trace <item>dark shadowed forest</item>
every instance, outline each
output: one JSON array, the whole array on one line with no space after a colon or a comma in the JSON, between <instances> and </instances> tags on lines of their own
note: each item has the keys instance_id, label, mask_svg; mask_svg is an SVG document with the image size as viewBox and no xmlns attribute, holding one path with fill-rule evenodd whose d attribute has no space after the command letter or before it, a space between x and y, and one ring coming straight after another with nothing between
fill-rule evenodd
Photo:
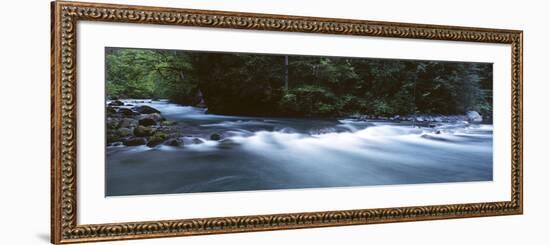
<instances>
[{"instance_id":1,"label":"dark shadowed forest","mask_svg":"<svg viewBox=\"0 0 550 245\"><path fill-rule=\"evenodd\" d=\"M314 117L336 117L356 114L382 116L421 114L463 114L468 111L476 111L488 118L492 113L492 64L486 63L432 61L334 57L258 54L115 48L106 48L106 84L108 98L165 98L179 104L207 107L209 113L232 115Z\"/></svg>"}]
</instances>

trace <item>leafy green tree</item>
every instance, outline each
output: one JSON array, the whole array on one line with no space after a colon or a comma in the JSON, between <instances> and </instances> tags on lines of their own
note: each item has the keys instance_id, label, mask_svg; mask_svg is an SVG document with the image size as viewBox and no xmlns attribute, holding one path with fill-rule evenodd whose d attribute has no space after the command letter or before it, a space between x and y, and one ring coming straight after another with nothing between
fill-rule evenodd
<instances>
[{"instance_id":1,"label":"leafy green tree","mask_svg":"<svg viewBox=\"0 0 550 245\"><path fill-rule=\"evenodd\" d=\"M112 97L145 98L153 97L156 77L150 73L155 69L155 64L157 60L155 51L149 50L119 49L106 49L106 82L107 94Z\"/></svg>"}]
</instances>

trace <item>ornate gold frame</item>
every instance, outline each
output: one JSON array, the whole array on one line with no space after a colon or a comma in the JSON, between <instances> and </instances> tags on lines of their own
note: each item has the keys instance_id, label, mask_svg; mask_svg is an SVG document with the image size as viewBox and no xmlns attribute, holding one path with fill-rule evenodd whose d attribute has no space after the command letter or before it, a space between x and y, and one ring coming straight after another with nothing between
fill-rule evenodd
<instances>
[{"instance_id":1,"label":"ornate gold frame","mask_svg":"<svg viewBox=\"0 0 550 245\"><path fill-rule=\"evenodd\" d=\"M523 210L523 150L522 59L523 31L432 25L308 17L214 11L120 5L56 1L51 4L52 35L51 46L51 242L56 244L82 242L163 237L287 229L413 221L502 215L522 214ZM322 33L399 38L464 41L511 44L512 113L511 146L512 151L511 174L511 201L424 206L333 211L210 218L82 225L77 224L77 206L76 144L77 84L76 67L77 21L93 21L192 26L292 32Z\"/></svg>"}]
</instances>

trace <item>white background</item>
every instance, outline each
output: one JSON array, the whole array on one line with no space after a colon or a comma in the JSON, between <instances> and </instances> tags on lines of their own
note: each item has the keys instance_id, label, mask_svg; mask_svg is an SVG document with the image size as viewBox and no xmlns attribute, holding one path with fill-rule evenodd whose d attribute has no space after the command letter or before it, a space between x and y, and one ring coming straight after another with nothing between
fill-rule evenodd
<instances>
[{"instance_id":1,"label":"white background","mask_svg":"<svg viewBox=\"0 0 550 245\"><path fill-rule=\"evenodd\" d=\"M511 90L511 46L504 44L490 44L383 38L258 31L131 24L118 24L99 22L81 22L78 26L78 124L78 224L89 224L205 217L211 217L353 209L503 201L510 200L511 124L510 118ZM494 114L493 181L433 184L353 187L347 188L328 188L235 192L129 196L105 198L104 97L104 50L106 46L245 52L343 56L488 62L493 63L494 103Z\"/></svg>"},{"instance_id":2,"label":"white background","mask_svg":"<svg viewBox=\"0 0 550 245\"><path fill-rule=\"evenodd\" d=\"M426 244L531 243L546 243L549 239L545 236L548 229L545 223L550 216L545 210L549 183L547 175L550 171L547 155L548 120L546 120L548 100L548 41L547 29L543 24L549 21L546 12L548 7L536 3L545 1L456 1L445 3L438 1L329 1L268 0L264 1L213 1L209 0L167 1L137 1L111 1L119 3L150 4L196 8L364 19L520 29L525 31L524 93L525 127L524 159L525 165L525 214L521 216L497 217L345 227L205 236L121 242L117 244L212 244L227 242L245 244L317 243L363 244L367 242L374 244L399 243ZM4 244L45 244L49 239L49 122L49 1L14 1L3 5L1 46L2 116L0 120L2 169L0 180L3 198L0 214L2 235L0 241Z\"/></svg>"}]
</instances>

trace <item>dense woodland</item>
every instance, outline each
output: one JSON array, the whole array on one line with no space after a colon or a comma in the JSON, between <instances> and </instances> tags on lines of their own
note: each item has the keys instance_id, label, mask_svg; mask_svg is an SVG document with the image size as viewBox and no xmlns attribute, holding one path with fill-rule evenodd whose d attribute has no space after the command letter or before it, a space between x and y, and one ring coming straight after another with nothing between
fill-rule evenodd
<instances>
[{"instance_id":1,"label":"dense woodland","mask_svg":"<svg viewBox=\"0 0 550 245\"><path fill-rule=\"evenodd\" d=\"M185 105L205 105L210 113L237 115L251 115L329 117L363 114L382 116L407 115L416 113L431 114L461 114L472 109L484 115L492 114L492 64L482 63L404 60L283 55L254 54L137 49L106 48L106 85L108 98L166 98Z\"/></svg>"}]
</instances>

